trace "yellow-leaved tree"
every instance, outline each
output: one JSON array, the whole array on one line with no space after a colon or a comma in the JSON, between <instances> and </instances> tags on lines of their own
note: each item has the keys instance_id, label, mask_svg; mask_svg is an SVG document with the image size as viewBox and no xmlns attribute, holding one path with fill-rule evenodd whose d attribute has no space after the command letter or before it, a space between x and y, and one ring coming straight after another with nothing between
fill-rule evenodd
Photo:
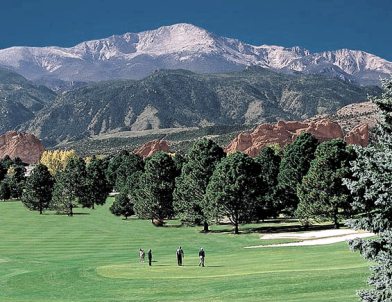
<instances>
[{"instance_id":1,"label":"yellow-leaved tree","mask_svg":"<svg viewBox=\"0 0 392 302\"><path fill-rule=\"evenodd\" d=\"M48 150L50 151L45 151L42 155L40 161L40 163L46 166L51 174L54 175L59 171L63 170L67 164L70 159L78 156L74 150Z\"/></svg>"}]
</instances>

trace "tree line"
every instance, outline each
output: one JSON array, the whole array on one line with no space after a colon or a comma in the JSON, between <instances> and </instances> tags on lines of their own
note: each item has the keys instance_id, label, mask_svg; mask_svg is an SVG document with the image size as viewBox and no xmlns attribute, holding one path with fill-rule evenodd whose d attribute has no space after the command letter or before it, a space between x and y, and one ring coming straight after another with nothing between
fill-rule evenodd
<instances>
[{"instance_id":1,"label":"tree line","mask_svg":"<svg viewBox=\"0 0 392 302\"><path fill-rule=\"evenodd\" d=\"M46 164L40 163L34 168L29 177L25 177L26 168L20 159L3 158L0 162L0 199L20 198L29 209L41 212L49 208L72 216L74 207L80 206L92 208L105 202L110 191L115 190L119 193L110 208L111 213L126 218L135 214L140 218L150 219L155 225L162 225L165 219L177 217L186 225L203 225L206 232L211 223L219 222L224 218L232 222L236 234L241 223L260 220L281 215L299 218L306 227L313 221L331 220L338 228L340 219L350 217L346 224L353 228L373 232L377 237L370 239L357 239L349 243L351 247L373 263L372 274L368 282L371 287L359 292L362 301L390 301L392 297L392 201L392 80L383 82L384 94L374 100L381 112L376 139L369 147L349 146L339 139L319 143L312 135L305 133L299 135L295 141L284 148L265 147L255 159L239 152L227 155L215 142L205 139L196 141L185 156L158 152L145 160L134 154L124 151L112 156L100 159L95 157L85 160L74 155L68 156L64 153L46 153ZM50 157L58 158L51 162Z\"/></svg>"},{"instance_id":2,"label":"tree line","mask_svg":"<svg viewBox=\"0 0 392 302\"><path fill-rule=\"evenodd\" d=\"M239 224L281 216L298 217L306 227L314 221L331 220L337 228L341 219L352 216L351 197L347 188L343 183L343 179L351 177L350 163L356 156L354 149L338 139L321 143L309 133L303 133L292 143L283 149L273 146L262 149L259 155L254 158L240 152L227 155L221 147L211 140L203 139L196 141L185 155L159 152L144 160L137 155L126 151L104 158L93 157L84 160L71 151L47 151L42 158L41 163L34 167L30 176L26 178L20 165L14 163L6 165L8 161L1 165L7 180L1 183L15 183L12 198L20 198L29 209L41 212L49 209L72 216L76 207L92 208L104 204L110 191L114 191L119 193L109 210L114 214L126 218L136 214L141 219L149 219L156 225L163 225L166 219L178 217L184 225L201 225L206 233L210 225L226 219L233 225L235 233L239 233Z\"/></svg>"}]
</instances>

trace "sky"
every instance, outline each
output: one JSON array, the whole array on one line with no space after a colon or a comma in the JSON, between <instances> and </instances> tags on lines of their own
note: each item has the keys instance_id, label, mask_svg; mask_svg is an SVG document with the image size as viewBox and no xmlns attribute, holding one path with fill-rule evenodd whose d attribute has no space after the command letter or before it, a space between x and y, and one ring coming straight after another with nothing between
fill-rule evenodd
<instances>
[{"instance_id":1,"label":"sky","mask_svg":"<svg viewBox=\"0 0 392 302\"><path fill-rule=\"evenodd\" d=\"M182 22L194 24L218 35L234 38L255 45L301 46L313 52L344 48L364 50L392 61L392 0L183 0L0 0L0 48L15 46L58 46L69 47L86 40L103 38L116 34L142 31Z\"/></svg>"}]
</instances>

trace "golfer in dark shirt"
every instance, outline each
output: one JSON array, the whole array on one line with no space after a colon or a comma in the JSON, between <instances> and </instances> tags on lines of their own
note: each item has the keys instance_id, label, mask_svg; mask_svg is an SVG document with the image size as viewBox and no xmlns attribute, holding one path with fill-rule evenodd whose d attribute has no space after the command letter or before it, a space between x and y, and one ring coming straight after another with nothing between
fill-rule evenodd
<instances>
[{"instance_id":1,"label":"golfer in dark shirt","mask_svg":"<svg viewBox=\"0 0 392 302\"><path fill-rule=\"evenodd\" d=\"M205 252L203 248L200 248L199 255L199 260L200 258L199 265L200 266L204 267L205 256Z\"/></svg>"},{"instance_id":2,"label":"golfer in dark shirt","mask_svg":"<svg viewBox=\"0 0 392 302\"><path fill-rule=\"evenodd\" d=\"M184 253L181 246L176 250L177 262L178 262L178 266L182 266L182 262L184 255Z\"/></svg>"},{"instance_id":3,"label":"golfer in dark shirt","mask_svg":"<svg viewBox=\"0 0 392 302\"><path fill-rule=\"evenodd\" d=\"M148 256L149 266L151 266L152 260L152 251L150 248L148 251Z\"/></svg>"}]
</instances>

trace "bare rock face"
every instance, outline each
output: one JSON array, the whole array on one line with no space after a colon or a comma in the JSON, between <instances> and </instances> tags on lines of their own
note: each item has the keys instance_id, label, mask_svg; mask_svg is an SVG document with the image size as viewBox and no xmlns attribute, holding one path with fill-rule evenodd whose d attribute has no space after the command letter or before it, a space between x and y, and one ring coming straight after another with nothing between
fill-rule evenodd
<instances>
[{"instance_id":1,"label":"bare rock face","mask_svg":"<svg viewBox=\"0 0 392 302\"><path fill-rule=\"evenodd\" d=\"M14 131L10 131L0 136L0 159L8 155L13 159L17 157L21 158L22 161L29 164L33 164L38 162L41 156L45 149L40 140L32 134Z\"/></svg>"},{"instance_id":2,"label":"bare rock face","mask_svg":"<svg viewBox=\"0 0 392 302\"><path fill-rule=\"evenodd\" d=\"M165 152L169 152L169 147L167 142L163 140L155 140L148 142L133 151L136 154L144 158L148 157L152 155L156 152L161 151Z\"/></svg>"},{"instance_id":3,"label":"bare rock face","mask_svg":"<svg viewBox=\"0 0 392 302\"><path fill-rule=\"evenodd\" d=\"M363 147L368 145L369 141L369 125L367 124L360 124L356 126L350 131L345 135L344 140L349 144L353 144L363 146Z\"/></svg>"},{"instance_id":4,"label":"bare rock face","mask_svg":"<svg viewBox=\"0 0 392 302\"><path fill-rule=\"evenodd\" d=\"M228 154L237 151L241 151L251 156L255 156L258 155L261 149L269 145L279 144L282 147L294 141L301 133L305 132L310 133L320 141L324 141L336 138L344 139L344 134L339 124L326 118L318 120L306 121L302 122L296 121L280 121L276 124L262 124L257 127L251 132L240 133L225 149ZM357 127L347 134L346 138L347 143L352 144L367 145L368 141L368 128Z\"/></svg>"}]
</instances>

